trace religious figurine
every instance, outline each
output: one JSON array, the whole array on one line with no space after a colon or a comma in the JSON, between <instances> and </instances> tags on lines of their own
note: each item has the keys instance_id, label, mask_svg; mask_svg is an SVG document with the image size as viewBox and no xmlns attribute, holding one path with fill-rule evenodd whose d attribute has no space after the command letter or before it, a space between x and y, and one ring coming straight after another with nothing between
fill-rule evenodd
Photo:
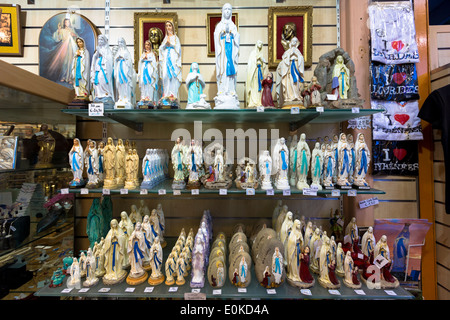
<instances>
[{"instance_id":1,"label":"religious figurine","mask_svg":"<svg viewBox=\"0 0 450 320\"><path fill-rule=\"evenodd\" d=\"M303 238L302 233L300 227L300 222L297 218L293 223L292 231L290 233L287 239L287 242L285 247L287 264L287 282L293 286L307 288L311 286L310 283L302 283L300 276L300 266L303 243Z\"/></svg>"},{"instance_id":2,"label":"religious figurine","mask_svg":"<svg viewBox=\"0 0 450 320\"><path fill-rule=\"evenodd\" d=\"M157 55L155 55L155 51L152 50L152 44L150 40L146 40L144 44L144 50L141 55L139 60L138 71L138 80L140 91L140 99L138 103L138 107L146 109L151 108L155 108L157 101L159 100L157 86L158 88L159 74Z\"/></svg>"},{"instance_id":3,"label":"religious figurine","mask_svg":"<svg viewBox=\"0 0 450 320\"><path fill-rule=\"evenodd\" d=\"M156 214L158 218L159 226L160 233L159 234L160 242L163 249L166 245L167 244L165 238L164 240L165 226L165 218L161 203L159 203L158 205L157 203Z\"/></svg>"},{"instance_id":4,"label":"religious figurine","mask_svg":"<svg viewBox=\"0 0 450 320\"><path fill-rule=\"evenodd\" d=\"M272 174L272 158L271 158L269 150L264 150L262 154L260 155L259 160L259 168L261 184L261 189L265 190L269 190L273 189L271 178Z\"/></svg>"},{"instance_id":5,"label":"religious figurine","mask_svg":"<svg viewBox=\"0 0 450 320\"><path fill-rule=\"evenodd\" d=\"M288 179L289 163L289 150L285 142L285 140L282 136L277 142L274 149L273 158L273 172L275 176L275 185L277 189L282 190L290 188Z\"/></svg>"},{"instance_id":6,"label":"religious figurine","mask_svg":"<svg viewBox=\"0 0 450 320\"><path fill-rule=\"evenodd\" d=\"M96 269L96 260L90 247L87 251L86 262L86 279L83 283L84 288L85 287L90 287L96 285L99 281L95 273Z\"/></svg>"},{"instance_id":7,"label":"religious figurine","mask_svg":"<svg viewBox=\"0 0 450 320\"><path fill-rule=\"evenodd\" d=\"M90 55L85 45L85 42L83 38L77 37L76 40L77 50L73 58L72 67L72 79L75 91L75 100L89 101L90 91L90 71L91 67L90 60Z\"/></svg>"},{"instance_id":8,"label":"religious figurine","mask_svg":"<svg viewBox=\"0 0 450 320\"><path fill-rule=\"evenodd\" d=\"M261 105L266 109L270 109L275 108L275 104L274 104L272 91L273 83L273 74L269 71L263 80L262 83L263 90L262 88Z\"/></svg>"},{"instance_id":9,"label":"religious figurine","mask_svg":"<svg viewBox=\"0 0 450 320\"><path fill-rule=\"evenodd\" d=\"M141 217L144 217L146 215L150 216L150 211L146 204L145 205L145 201L141 199L139 202L140 203L140 207L138 208L138 212Z\"/></svg>"},{"instance_id":10,"label":"religious figurine","mask_svg":"<svg viewBox=\"0 0 450 320\"><path fill-rule=\"evenodd\" d=\"M163 94L159 102L162 107L179 109L178 95L178 91L182 81L181 44L179 39L175 32L173 22L169 21L165 21L165 36L159 48L159 60L161 68L161 74Z\"/></svg>"},{"instance_id":11,"label":"religious figurine","mask_svg":"<svg viewBox=\"0 0 450 320\"><path fill-rule=\"evenodd\" d=\"M346 286L353 289L357 289L361 288L361 284L357 277L358 271L358 267L356 266L355 265L351 256L351 252L347 251L344 262L344 269L345 275L343 281Z\"/></svg>"},{"instance_id":12,"label":"religious figurine","mask_svg":"<svg viewBox=\"0 0 450 320\"><path fill-rule=\"evenodd\" d=\"M141 223L137 222L134 230L128 240L127 252L130 258L130 265L131 267L130 272L126 280L129 285L138 285L146 281L148 276L147 272L144 270L143 265L145 246L145 238L141 228Z\"/></svg>"},{"instance_id":13,"label":"religious figurine","mask_svg":"<svg viewBox=\"0 0 450 320\"><path fill-rule=\"evenodd\" d=\"M248 58L247 71L247 78L245 87L246 91L246 98L247 108L254 108L258 107L262 105L262 86L263 76L266 72L266 68L267 63L263 56L263 42L260 40L258 40L255 45L254 49L250 53Z\"/></svg>"},{"instance_id":14,"label":"religious figurine","mask_svg":"<svg viewBox=\"0 0 450 320\"><path fill-rule=\"evenodd\" d=\"M322 89L322 87L318 81L317 77L313 76L309 85L310 105L312 107L318 107L322 106L322 102L320 90Z\"/></svg>"},{"instance_id":15,"label":"religious figurine","mask_svg":"<svg viewBox=\"0 0 450 320\"><path fill-rule=\"evenodd\" d=\"M133 148L135 149L132 149L133 170L133 174L130 178L133 180L133 184L135 187L136 188L139 184L138 174L139 168L139 156L137 153L137 149Z\"/></svg>"},{"instance_id":16,"label":"religious figurine","mask_svg":"<svg viewBox=\"0 0 450 320\"><path fill-rule=\"evenodd\" d=\"M162 247L161 242L161 238L160 236L161 232L159 218L158 214L156 209L153 209L149 218L151 228L150 241L151 242L153 243L155 238L159 237L158 238L160 242L160 246Z\"/></svg>"},{"instance_id":17,"label":"religious figurine","mask_svg":"<svg viewBox=\"0 0 450 320\"><path fill-rule=\"evenodd\" d=\"M332 153L333 151L334 157L334 164L335 162L334 174L332 178L333 183L335 184L337 183L337 179L339 168L339 152L338 147L339 139L338 135L333 135L331 142L330 143Z\"/></svg>"},{"instance_id":18,"label":"religious figurine","mask_svg":"<svg viewBox=\"0 0 450 320\"><path fill-rule=\"evenodd\" d=\"M311 287L315 284L315 280L311 274L310 271L309 267L310 261L310 249L307 245L302 249L302 253L300 255L300 267L299 274L302 287L305 288Z\"/></svg>"},{"instance_id":19,"label":"religious figurine","mask_svg":"<svg viewBox=\"0 0 450 320\"><path fill-rule=\"evenodd\" d=\"M192 287L203 287L204 283L204 272L206 248L204 247L204 243L201 239L201 237L195 236L195 242L193 251L192 266L192 277L190 285Z\"/></svg>"},{"instance_id":20,"label":"religious figurine","mask_svg":"<svg viewBox=\"0 0 450 320\"><path fill-rule=\"evenodd\" d=\"M349 168L349 172L348 179L349 183L353 185L354 183L354 175L356 164L356 157L354 141L353 136L352 134L347 134L347 140L350 150L351 156L351 160Z\"/></svg>"},{"instance_id":21,"label":"religious figurine","mask_svg":"<svg viewBox=\"0 0 450 320\"><path fill-rule=\"evenodd\" d=\"M322 151L320 147L320 143L316 141L315 147L312 152L311 163L311 173L312 179L311 188L314 188L318 190L322 190L321 179L322 175L323 161L323 155Z\"/></svg>"},{"instance_id":22,"label":"religious figurine","mask_svg":"<svg viewBox=\"0 0 450 320\"><path fill-rule=\"evenodd\" d=\"M289 163L289 183L291 187L295 187L295 186L297 182L297 175L298 153L297 149L298 139L297 135L293 135L289 147L290 160Z\"/></svg>"},{"instance_id":23,"label":"religious figurine","mask_svg":"<svg viewBox=\"0 0 450 320\"><path fill-rule=\"evenodd\" d=\"M98 152L95 140L88 139L88 144L85 150L84 155L86 170L88 177L88 181L86 185L87 188L97 188L99 183L98 178Z\"/></svg>"},{"instance_id":24,"label":"religious figurine","mask_svg":"<svg viewBox=\"0 0 450 320\"><path fill-rule=\"evenodd\" d=\"M116 187L115 173L116 167L116 148L111 137L109 137L105 146L103 150L104 162L105 177L104 182L104 188L108 189L112 189Z\"/></svg>"},{"instance_id":25,"label":"religious figurine","mask_svg":"<svg viewBox=\"0 0 450 320\"><path fill-rule=\"evenodd\" d=\"M227 3L222 6L222 16L221 20L216 26L214 32L215 55L216 73L218 92L215 98L215 105L214 109L240 109L236 88L238 64L239 57L240 37L236 26L232 20L232 8L231 4Z\"/></svg>"},{"instance_id":26,"label":"religious figurine","mask_svg":"<svg viewBox=\"0 0 450 320\"><path fill-rule=\"evenodd\" d=\"M169 286L175 284L175 279L173 278L177 276L177 270L176 266L177 264L175 258L175 253L171 252L168 257L165 264L165 284Z\"/></svg>"},{"instance_id":27,"label":"religious figurine","mask_svg":"<svg viewBox=\"0 0 450 320\"><path fill-rule=\"evenodd\" d=\"M106 272L103 278L103 283L106 285L110 285L119 283L123 281L127 276L127 272L123 268L124 255L125 251L125 247L127 244L124 234L121 228L119 228L119 224L117 220L113 219L110 224L111 229L110 230L105 238L104 247L103 251L105 255L105 262L104 264Z\"/></svg>"},{"instance_id":28,"label":"religious figurine","mask_svg":"<svg viewBox=\"0 0 450 320\"><path fill-rule=\"evenodd\" d=\"M284 266L285 262L279 247L275 247L274 254L273 252L272 259L272 273L274 277L274 283L278 285L281 283L283 271L284 271Z\"/></svg>"},{"instance_id":29,"label":"religious figurine","mask_svg":"<svg viewBox=\"0 0 450 320\"><path fill-rule=\"evenodd\" d=\"M149 189L153 187L154 185L154 181L152 180L151 155L151 149L146 149L146 153L142 161L142 170L143 180L141 186L141 188L145 189Z\"/></svg>"},{"instance_id":30,"label":"religious figurine","mask_svg":"<svg viewBox=\"0 0 450 320\"><path fill-rule=\"evenodd\" d=\"M292 22L288 22L283 26L282 30L281 41L280 41L285 51L290 49L290 43L293 38L297 36L296 32L297 30L296 24Z\"/></svg>"},{"instance_id":31,"label":"religious figurine","mask_svg":"<svg viewBox=\"0 0 450 320\"><path fill-rule=\"evenodd\" d=\"M180 254L180 255L176 261L176 273L177 279L175 283L180 286L185 284L185 280L184 278L186 270L185 261L183 255Z\"/></svg>"},{"instance_id":32,"label":"religious figurine","mask_svg":"<svg viewBox=\"0 0 450 320\"><path fill-rule=\"evenodd\" d=\"M311 260L310 267L311 271L317 274L321 273L320 272L319 260L320 258L320 250L322 243L321 239L320 230L319 228L315 228L313 233L310 239L309 246L311 252L310 256Z\"/></svg>"},{"instance_id":33,"label":"religious figurine","mask_svg":"<svg viewBox=\"0 0 450 320\"><path fill-rule=\"evenodd\" d=\"M120 37L118 41L118 46L114 56L114 86L116 94L116 102L113 109L133 109L134 107L136 98L134 93L135 89L136 76L131 55L126 45L124 38Z\"/></svg>"},{"instance_id":34,"label":"religious figurine","mask_svg":"<svg viewBox=\"0 0 450 320\"><path fill-rule=\"evenodd\" d=\"M347 138L345 134L341 133L339 138L338 147L338 155L339 153L338 161L337 184L341 187L347 188L351 188L351 184L349 183L348 178L349 171L351 160L352 162L351 155L351 151L349 146L347 142Z\"/></svg>"},{"instance_id":35,"label":"religious figurine","mask_svg":"<svg viewBox=\"0 0 450 320\"><path fill-rule=\"evenodd\" d=\"M189 74L186 78L186 85L188 89L188 99L186 109L211 109L210 104L205 101L206 96L203 92L205 88L205 82L202 75L200 73L198 63L194 62L191 65Z\"/></svg>"},{"instance_id":36,"label":"religious figurine","mask_svg":"<svg viewBox=\"0 0 450 320\"><path fill-rule=\"evenodd\" d=\"M137 208L137 206L133 204L131 207L129 217L133 224L135 226L137 222L138 222L142 223L142 219L143 220L141 215Z\"/></svg>"},{"instance_id":37,"label":"religious figurine","mask_svg":"<svg viewBox=\"0 0 450 320\"><path fill-rule=\"evenodd\" d=\"M56 140L51 133L47 124L41 124L40 131L33 135L33 137L36 137L38 148L39 146L38 157L37 155L38 160L36 164L36 168L43 168L52 166L53 154L54 156L56 145ZM3 139L2 142L3 150L2 148L3 162L1 165L1 169L13 169L14 154L14 150L12 147L12 143L6 139Z\"/></svg>"},{"instance_id":38,"label":"religious figurine","mask_svg":"<svg viewBox=\"0 0 450 320\"><path fill-rule=\"evenodd\" d=\"M200 147L195 144L195 140L191 140L191 143L185 155L185 165L189 173L187 185L186 184L187 188L192 189L198 189L200 186L200 174L199 176L200 169L203 163L202 151L201 147Z\"/></svg>"},{"instance_id":39,"label":"religious figurine","mask_svg":"<svg viewBox=\"0 0 450 320\"><path fill-rule=\"evenodd\" d=\"M185 181L185 174L186 172L184 160L185 156L185 151L183 145L183 141L180 136L176 141L171 153L171 158L173 166L174 173L174 177L172 185L172 189L184 189L186 184Z\"/></svg>"},{"instance_id":40,"label":"religious figurine","mask_svg":"<svg viewBox=\"0 0 450 320\"><path fill-rule=\"evenodd\" d=\"M349 70L344 63L344 59L342 55L338 55L336 59L332 75L333 79L332 84L332 93L339 99L347 99L347 95L349 88L350 83L349 82L350 74Z\"/></svg>"},{"instance_id":41,"label":"religious figurine","mask_svg":"<svg viewBox=\"0 0 450 320\"><path fill-rule=\"evenodd\" d=\"M142 220L142 222L141 227L144 238L145 245L143 253L144 253L143 264L143 266L144 270L149 271L151 267L150 264L150 251L153 239L151 233L152 233L151 228L150 218L149 215L145 215Z\"/></svg>"},{"instance_id":42,"label":"religious figurine","mask_svg":"<svg viewBox=\"0 0 450 320\"><path fill-rule=\"evenodd\" d=\"M82 176L83 175L84 161L84 153L79 139L75 138L73 141L73 145L69 153L69 161L73 175L73 179L68 186L77 188L84 186L85 183Z\"/></svg>"},{"instance_id":43,"label":"religious figurine","mask_svg":"<svg viewBox=\"0 0 450 320\"><path fill-rule=\"evenodd\" d=\"M322 183L325 189L333 189L334 187L333 178L335 171L335 156L331 148L331 144L327 144L323 159L323 181Z\"/></svg>"},{"instance_id":44,"label":"religious figurine","mask_svg":"<svg viewBox=\"0 0 450 320\"><path fill-rule=\"evenodd\" d=\"M257 176L256 164L251 158L244 157L238 161L236 168L236 177L235 182L237 187L241 189L253 188L255 189L258 187L259 183Z\"/></svg>"},{"instance_id":45,"label":"religious figurine","mask_svg":"<svg viewBox=\"0 0 450 320\"><path fill-rule=\"evenodd\" d=\"M359 132L355 146L356 162L354 172L354 184L360 188L365 187L371 188L370 187L365 179L369 167L370 161L370 152L368 147L365 141L364 134Z\"/></svg>"},{"instance_id":46,"label":"religious figurine","mask_svg":"<svg viewBox=\"0 0 450 320\"><path fill-rule=\"evenodd\" d=\"M125 157L125 178L126 176L124 188L131 190L137 188L137 186L135 183L135 160L132 153L132 149L128 149L128 153Z\"/></svg>"},{"instance_id":47,"label":"religious figurine","mask_svg":"<svg viewBox=\"0 0 450 320\"><path fill-rule=\"evenodd\" d=\"M285 108L290 108L295 107L304 108L303 102L303 98L301 93L303 89L304 59L298 48L299 44L299 40L294 36L291 40L289 49L284 52L282 56L282 60L278 65L277 70L276 89L278 100L278 107Z\"/></svg>"},{"instance_id":48,"label":"religious figurine","mask_svg":"<svg viewBox=\"0 0 450 320\"><path fill-rule=\"evenodd\" d=\"M159 59L159 48L161 44L164 37L164 33L163 32L160 28L156 27L151 27L149 31L148 32L148 38L151 44L151 48L155 55L156 59Z\"/></svg>"},{"instance_id":49,"label":"religious figurine","mask_svg":"<svg viewBox=\"0 0 450 320\"><path fill-rule=\"evenodd\" d=\"M287 246L286 242L290 233L292 232L294 225L293 213L290 211L288 211L277 235L283 245L284 245L285 249L284 255L287 257Z\"/></svg>"},{"instance_id":50,"label":"religious figurine","mask_svg":"<svg viewBox=\"0 0 450 320\"><path fill-rule=\"evenodd\" d=\"M122 211L120 215L121 219L119 223L119 226L122 230L124 235L124 240L126 244L127 244L132 233L134 229L134 228L133 224L126 211ZM127 268L130 264L128 252L127 250L124 250L123 268Z\"/></svg>"},{"instance_id":51,"label":"religious figurine","mask_svg":"<svg viewBox=\"0 0 450 320\"><path fill-rule=\"evenodd\" d=\"M95 243L94 246L93 253L95 260L96 266L95 271L95 275L98 279L99 278L103 277L106 272L104 264L105 260L104 247L104 238L102 237L99 243Z\"/></svg>"},{"instance_id":52,"label":"religious figurine","mask_svg":"<svg viewBox=\"0 0 450 320\"><path fill-rule=\"evenodd\" d=\"M365 232L362 238L361 243L361 250L365 257L370 258L371 254L372 254L375 247L376 243L375 237L373 233L373 227L369 226L368 230Z\"/></svg>"},{"instance_id":53,"label":"religious figurine","mask_svg":"<svg viewBox=\"0 0 450 320\"><path fill-rule=\"evenodd\" d=\"M344 215L340 214L339 209L336 209L333 215L333 209L331 209L330 212L330 225L332 233L330 234L333 236L338 240L342 240L343 224L343 216Z\"/></svg>"},{"instance_id":54,"label":"religious figurine","mask_svg":"<svg viewBox=\"0 0 450 320\"><path fill-rule=\"evenodd\" d=\"M319 265L320 267L320 275L318 281L324 288L331 289L336 289L340 287L340 283L336 276L335 272L336 262L334 258L330 249L330 238L326 237L320 249Z\"/></svg>"},{"instance_id":55,"label":"religious figurine","mask_svg":"<svg viewBox=\"0 0 450 320\"><path fill-rule=\"evenodd\" d=\"M123 140L119 138L116 146L115 147L115 155L116 153L115 160L116 158L115 165L115 176L116 188L120 188L124 186L125 180L125 156L126 158L124 143L123 145Z\"/></svg>"},{"instance_id":56,"label":"religious figurine","mask_svg":"<svg viewBox=\"0 0 450 320\"><path fill-rule=\"evenodd\" d=\"M307 182L307 178L310 167L311 152L309 147L306 141L306 134L302 133L298 142L297 147L298 160L297 165L297 175L298 181L297 179L296 187L300 190L306 189L310 187Z\"/></svg>"},{"instance_id":57,"label":"religious figurine","mask_svg":"<svg viewBox=\"0 0 450 320\"><path fill-rule=\"evenodd\" d=\"M387 243L387 236L383 235L377 243L374 250L374 259L376 260L378 256L380 256L387 260L387 263L382 266L380 270L380 280L382 289L395 288L399 287L399 282L397 278L391 274L390 269L391 269L392 261L390 255L390 251L389 247Z\"/></svg>"},{"instance_id":58,"label":"religious figurine","mask_svg":"<svg viewBox=\"0 0 450 320\"><path fill-rule=\"evenodd\" d=\"M335 254L336 262L336 269L335 271L337 275L343 277L345 272L344 268L345 258L345 254L343 249L342 248L342 244L340 241L337 245ZM333 237L331 237L330 239L330 243L332 241ZM336 243L333 244L336 246Z\"/></svg>"},{"instance_id":59,"label":"religious figurine","mask_svg":"<svg viewBox=\"0 0 450 320\"><path fill-rule=\"evenodd\" d=\"M73 258L73 262L70 267L69 272L70 275L68 279L66 284L69 289L75 288L76 289L81 289L81 280L79 264L76 258Z\"/></svg>"},{"instance_id":60,"label":"religious figurine","mask_svg":"<svg viewBox=\"0 0 450 320\"><path fill-rule=\"evenodd\" d=\"M147 282L151 285L157 285L165 281L165 277L161 271L161 269L163 261L163 257L162 248L160 244L159 237L156 237L153 242L152 246L150 250L151 268L151 274Z\"/></svg>"},{"instance_id":61,"label":"religious figurine","mask_svg":"<svg viewBox=\"0 0 450 320\"><path fill-rule=\"evenodd\" d=\"M109 46L107 37L102 34L98 36L97 48L92 58L90 75L90 79L93 90L93 103L104 103L104 109L113 109L114 105L113 74L114 59L112 51Z\"/></svg>"},{"instance_id":62,"label":"religious figurine","mask_svg":"<svg viewBox=\"0 0 450 320\"><path fill-rule=\"evenodd\" d=\"M97 153L98 155L98 179L99 185L102 185L104 180L104 165L105 167L104 160L104 156L103 152L105 145L103 141L100 141L98 145Z\"/></svg>"}]
</instances>

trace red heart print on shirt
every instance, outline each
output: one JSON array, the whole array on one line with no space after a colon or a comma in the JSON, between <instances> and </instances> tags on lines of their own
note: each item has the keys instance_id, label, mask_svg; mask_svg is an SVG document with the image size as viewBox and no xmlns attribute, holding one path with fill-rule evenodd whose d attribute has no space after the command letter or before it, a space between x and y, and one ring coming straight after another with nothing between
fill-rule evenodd
<instances>
[{"instance_id":1,"label":"red heart print on shirt","mask_svg":"<svg viewBox=\"0 0 450 320\"><path fill-rule=\"evenodd\" d=\"M394 119L403 125L409 120L410 116L406 114L395 114L394 117Z\"/></svg>"},{"instance_id":2,"label":"red heart print on shirt","mask_svg":"<svg viewBox=\"0 0 450 320\"><path fill-rule=\"evenodd\" d=\"M405 72L398 73L398 72L394 74L393 74L392 78L394 82L398 85L402 84L406 79L407 75Z\"/></svg>"},{"instance_id":3,"label":"red heart print on shirt","mask_svg":"<svg viewBox=\"0 0 450 320\"><path fill-rule=\"evenodd\" d=\"M393 41L391 44L392 48L396 50L398 52L406 45L400 40L397 41Z\"/></svg>"},{"instance_id":4,"label":"red heart print on shirt","mask_svg":"<svg viewBox=\"0 0 450 320\"><path fill-rule=\"evenodd\" d=\"M407 155L407 153L406 149L403 149L395 148L393 151L394 156L400 161Z\"/></svg>"}]
</instances>

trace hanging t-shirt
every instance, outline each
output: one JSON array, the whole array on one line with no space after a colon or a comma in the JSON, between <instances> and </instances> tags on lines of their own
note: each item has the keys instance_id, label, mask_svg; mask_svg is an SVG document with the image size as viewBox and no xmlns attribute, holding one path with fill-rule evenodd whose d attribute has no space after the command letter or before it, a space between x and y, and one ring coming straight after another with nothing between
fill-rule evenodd
<instances>
[{"instance_id":1,"label":"hanging t-shirt","mask_svg":"<svg viewBox=\"0 0 450 320\"><path fill-rule=\"evenodd\" d=\"M371 33L371 51L372 61L376 61L387 64L392 64L415 63L419 62L419 56L417 43L415 37L416 37L414 17L414 13L409 3L383 4L376 3L369 6L369 17Z\"/></svg>"},{"instance_id":2,"label":"hanging t-shirt","mask_svg":"<svg viewBox=\"0 0 450 320\"><path fill-rule=\"evenodd\" d=\"M420 98L418 82L415 64L406 64L388 65L376 62L371 62L371 98L376 100L399 101L417 100Z\"/></svg>"},{"instance_id":3,"label":"hanging t-shirt","mask_svg":"<svg viewBox=\"0 0 450 320\"><path fill-rule=\"evenodd\" d=\"M396 141L372 140L372 158L373 174L384 175L416 176L418 175L419 164L418 163L418 141Z\"/></svg>"},{"instance_id":4,"label":"hanging t-shirt","mask_svg":"<svg viewBox=\"0 0 450 320\"><path fill-rule=\"evenodd\" d=\"M407 140L422 140L423 138L421 122L417 115L418 115L418 100L402 102L375 100L371 100L371 109L383 109L384 111L373 115L373 139L376 140L402 141Z\"/></svg>"},{"instance_id":5,"label":"hanging t-shirt","mask_svg":"<svg viewBox=\"0 0 450 320\"><path fill-rule=\"evenodd\" d=\"M450 138L450 84L443 87L438 89L437 89L430 93L420 110L418 116L425 121L429 122L432 125L433 129L441 129L441 141L443 148L445 168L445 182L446 180L445 191L446 214L450 214L450 184L447 183L450 179L450 144L449 146Z\"/></svg>"}]
</instances>

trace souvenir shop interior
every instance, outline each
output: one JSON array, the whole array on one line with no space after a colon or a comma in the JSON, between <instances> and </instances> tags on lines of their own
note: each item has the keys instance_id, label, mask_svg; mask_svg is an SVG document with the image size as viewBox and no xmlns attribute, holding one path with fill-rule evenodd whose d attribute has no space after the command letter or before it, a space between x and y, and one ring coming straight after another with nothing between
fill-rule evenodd
<instances>
[{"instance_id":1,"label":"souvenir shop interior","mask_svg":"<svg viewBox=\"0 0 450 320\"><path fill-rule=\"evenodd\" d=\"M27 1L0 4L0 300L250 300L374 300L450 300L450 209L445 206L450 195L446 188L448 135L450 99L450 5L449 1L257 0L157 0L147 1L85 0Z\"/></svg>"}]
</instances>

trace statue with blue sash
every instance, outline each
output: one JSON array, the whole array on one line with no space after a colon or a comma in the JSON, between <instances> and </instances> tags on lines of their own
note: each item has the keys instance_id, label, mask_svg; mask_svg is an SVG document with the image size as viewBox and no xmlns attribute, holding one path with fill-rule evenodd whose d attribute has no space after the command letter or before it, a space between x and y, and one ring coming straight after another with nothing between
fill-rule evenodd
<instances>
[{"instance_id":1,"label":"statue with blue sash","mask_svg":"<svg viewBox=\"0 0 450 320\"><path fill-rule=\"evenodd\" d=\"M198 189L200 186L200 170L203 163L202 150L200 146L196 144L195 140L192 140L190 145L185 155L185 165L189 172L189 176L187 186L187 188L192 189Z\"/></svg>"},{"instance_id":2,"label":"statue with blue sash","mask_svg":"<svg viewBox=\"0 0 450 320\"><path fill-rule=\"evenodd\" d=\"M98 154L97 146L95 141L91 139L88 140L88 145L85 150L84 155L84 159L87 173L88 177L88 181L86 185L87 188L97 188L99 183L98 172L99 159Z\"/></svg>"},{"instance_id":3,"label":"statue with blue sash","mask_svg":"<svg viewBox=\"0 0 450 320\"><path fill-rule=\"evenodd\" d=\"M158 94L158 90L159 74L157 57L152 49L152 44L150 40L146 40L144 44L144 50L141 55L138 66L138 80L140 91L141 97L138 103L139 108L154 108L156 104L159 99Z\"/></svg>"},{"instance_id":4,"label":"statue with blue sash","mask_svg":"<svg viewBox=\"0 0 450 320\"><path fill-rule=\"evenodd\" d=\"M309 147L306 141L306 134L302 133L298 142L297 147L298 160L297 165L297 175L298 179L296 185L299 190L307 189L311 186L307 183L307 178L310 166L311 156L311 152ZM311 168L315 168L315 164L313 164ZM314 162L316 160L313 158ZM315 173L317 174L317 172L313 172Z\"/></svg>"},{"instance_id":5,"label":"statue with blue sash","mask_svg":"<svg viewBox=\"0 0 450 320\"><path fill-rule=\"evenodd\" d=\"M130 272L126 280L128 284L133 285L137 285L142 283L147 279L148 275L144 268L143 269L145 254L144 256L145 248L145 239L144 235L142 231L142 227L141 222L137 222L134 230L130 236L128 241L127 250L128 254L130 258Z\"/></svg>"},{"instance_id":6,"label":"statue with blue sash","mask_svg":"<svg viewBox=\"0 0 450 320\"><path fill-rule=\"evenodd\" d=\"M350 82L349 84L350 75L350 71L344 63L344 59L342 55L338 55L335 61L335 64L333 69L332 80L332 93L339 99L348 99L348 93Z\"/></svg>"},{"instance_id":7,"label":"statue with blue sash","mask_svg":"<svg viewBox=\"0 0 450 320\"><path fill-rule=\"evenodd\" d=\"M285 138L281 137L277 142L274 148L273 159L273 173L275 176L275 185L277 189L282 190L289 189L290 187L288 179L289 163L289 150L285 142Z\"/></svg>"},{"instance_id":8,"label":"statue with blue sash","mask_svg":"<svg viewBox=\"0 0 450 320\"><path fill-rule=\"evenodd\" d=\"M174 177L172 185L172 189L184 189L186 184L185 181L186 172L184 159L185 157L185 150L183 144L183 137L178 137L173 148L171 152L171 160L173 167L174 173Z\"/></svg>"},{"instance_id":9,"label":"statue with blue sash","mask_svg":"<svg viewBox=\"0 0 450 320\"><path fill-rule=\"evenodd\" d=\"M72 78L75 91L75 99L80 100L89 101L90 91L90 55L85 45L85 42L83 38L78 37L76 40L77 46L78 48L74 56L72 64Z\"/></svg>"},{"instance_id":10,"label":"statue with blue sash","mask_svg":"<svg viewBox=\"0 0 450 320\"><path fill-rule=\"evenodd\" d=\"M272 173L272 158L270 154L269 150L264 150L262 154L260 155L259 160L259 171L261 178L261 189L266 190L274 189L273 188L271 179Z\"/></svg>"},{"instance_id":11,"label":"statue with blue sash","mask_svg":"<svg viewBox=\"0 0 450 320\"><path fill-rule=\"evenodd\" d=\"M162 283L165 279L165 277L161 271L161 269L163 261L163 253L159 238L160 237L155 237L154 241L150 250L150 254L151 274L147 282L151 285L157 285Z\"/></svg>"},{"instance_id":12,"label":"statue with blue sash","mask_svg":"<svg viewBox=\"0 0 450 320\"><path fill-rule=\"evenodd\" d=\"M84 186L85 182L82 177L84 169L84 152L82 148L80 140L78 138L74 138L72 147L69 153L69 162L73 175L73 179L68 186L78 188Z\"/></svg>"},{"instance_id":13,"label":"statue with blue sash","mask_svg":"<svg viewBox=\"0 0 450 320\"><path fill-rule=\"evenodd\" d=\"M348 180L352 158L351 151L350 147L347 141L346 133L341 133L339 137L338 148L338 163L337 182L338 186L347 188L351 188L351 184Z\"/></svg>"},{"instance_id":14,"label":"statue with blue sash","mask_svg":"<svg viewBox=\"0 0 450 320\"><path fill-rule=\"evenodd\" d=\"M250 53L248 58L247 71L247 77L245 90L246 94L246 108L256 108L262 105L262 95L263 89L262 82L267 71L267 63L263 56L263 42L260 40L258 40L255 45L254 49Z\"/></svg>"},{"instance_id":15,"label":"statue with blue sash","mask_svg":"<svg viewBox=\"0 0 450 320\"><path fill-rule=\"evenodd\" d=\"M335 154L330 144L326 144L326 149L324 154L323 165L323 175L322 182L323 186L327 189L334 188L333 175L334 177L336 165L335 164Z\"/></svg>"},{"instance_id":16,"label":"statue with blue sash","mask_svg":"<svg viewBox=\"0 0 450 320\"><path fill-rule=\"evenodd\" d=\"M370 162L370 151L365 141L365 137L363 133L359 133L355 145L355 151L356 157L354 175L354 184L359 188L370 188L370 187L365 178L367 174Z\"/></svg>"},{"instance_id":17,"label":"statue with blue sash","mask_svg":"<svg viewBox=\"0 0 450 320\"><path fill-rule=\"evenodd\" d=\"M312 152L311 163L311 175L312 179L311 188L314 188L318 190L322 190L321 180L322 176L323 164L323 156L324 158L323 152L321 146L319 142L316 142L315 147Z\"/></svg>"},{"instance_id":18,"label":"statue with blue sash","mask_svg":"<svg viewBox=\"0 0 450 320\"><path fill-rule=\"evenodd\" d=\"M105 259L104 264L106 272L103 278L103 283L107 285L117 284L123 281L127 277L127 272L123 268L123 263L126 243L125 241L124 234L121 228L119 228L119 224L117 220L113 219L110 223L111 228L105 238L103 250Z\"/></svg>"},{"instance_id":19,"label":"statue with blue sash","mask_svg":"<svg viewBox=\"0 0 450 320\"><path fill-rule=\"evenodd\" d=\"M131 55L126 45L125 39L121 37L118 41L118 48L114 58L114 85L116 92L116 102L114 108L117 109L134 109L136 99L135 96L135 90L136 76Z\"/></svg>"},{"instance_id":20,"label":"statue with blue sash","mask_svg":"<svg viewBox=\"0 0 450 320\"><path fill-rule=\"evenodd\" d=\"M206 96L203 92L205 88L205 82L203 77L200 72L198 63L194 62L191 65L189 74L186 78L186 85L188 89L188 99L186 109L211 109L210 104L205 100Z\"/></svg>"}]
</instances>

